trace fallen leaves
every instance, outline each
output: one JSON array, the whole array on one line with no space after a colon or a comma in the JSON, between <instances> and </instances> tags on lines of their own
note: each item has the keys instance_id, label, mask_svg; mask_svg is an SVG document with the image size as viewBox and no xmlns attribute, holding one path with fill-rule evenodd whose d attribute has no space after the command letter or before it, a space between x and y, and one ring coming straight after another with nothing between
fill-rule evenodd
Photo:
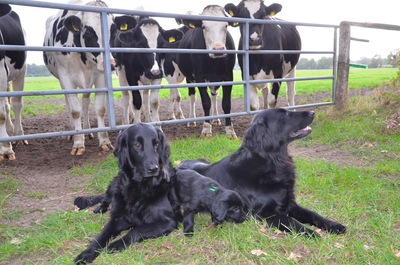
<instances>
[{"instance_id":1,"label":"fallen leaves","mask_svg":"<svg viewBox=\"0 0 400 265\"><path fill-rule=\"evenodd\" d=\"M286 258L289 260L293 260L297 262L299 259L300 258L302 258L302 256L293 252L290 252L289 257Z\"/></svg>"},{"instance_id":2,"label":"fallen leaves","mask_svg":"<svg viewBox=\"0 0 400 265\"><path fill-rule=\"evenodd\" d=\"M263 255L267 256L267 253L266 253L259 249L253 249L255 250L251 250L251 254L256 255L254 256L259 256Z\"/></svg>"},{"instance_id":3,"label":"fallen leaves","mask_svg":"<svg viewBox=\"0 0 400 265\"><path fill-rule=\"evenodd\" d=\"M391 246L391 249L393 254L398 258L400 259L400 250L394 248L392 244Z\"/></svg>"}]
</instances>

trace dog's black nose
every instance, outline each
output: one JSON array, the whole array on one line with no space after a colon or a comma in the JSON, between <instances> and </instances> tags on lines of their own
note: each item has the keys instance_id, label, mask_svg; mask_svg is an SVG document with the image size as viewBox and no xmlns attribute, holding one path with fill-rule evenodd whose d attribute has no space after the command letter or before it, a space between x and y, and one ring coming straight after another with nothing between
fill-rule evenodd
<instances>
[{"instance_id":1,"label":"dog's black nose","mask_svg":"<svg viewBox=\"0 0 400 265\"><path fill-rule=\"evenodd\" d=\"M314 117L315 113L314 111L310 111L309 114L310 116Z\"/></svg>"},{"instance_id":2,"label":"dog's black nose","mask_svg":"<svg viewBox=\"0 0 400 265\"><path fill-rule=\"evenodd\" d=\"M149 165L148 170L150 173L153 173L157 171L159 167L157 166L159 165L154 164L153 165Z\"/></svg>"}]
</instances>

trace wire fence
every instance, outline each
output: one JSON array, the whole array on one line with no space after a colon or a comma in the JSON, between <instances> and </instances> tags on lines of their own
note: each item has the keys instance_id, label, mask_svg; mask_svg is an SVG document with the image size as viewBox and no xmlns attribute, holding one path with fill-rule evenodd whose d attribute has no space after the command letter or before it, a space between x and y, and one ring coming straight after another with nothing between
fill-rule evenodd
<instances>
[{"instance_id":1,"label":"wire fence","mask_svg":"<svg viewBox=\"0 0 400 265\"><path fill-rule=\"evenodd\" d=\"M106 62L110 60L110 54L117 52L126 53L130 52L141 53L155 52L160 53L210 53L206 50L186 49L173 49L123 48L110 48L109 39L107 28L107 13L127 15L185 19L192 19L233 22L239 22L244 24L244 34L249 31L250 23L264 24L295 25L308 27L333 28L333 50L324 51L276 50L250 50L247 38L243 38L243 50L235 50L213 51L213 53L235 54L243 55L244 69L249 69L249 54L287 54L291 53L300 54L330 54L333 58L333 68L332 75L315 77L268 79L262 80L251 80L247 70L243 76L243 81L178 84L169 84L137 86L112 86L112 70L110 64L104 64L105 69L104 73L107 87L102 88L70 89L46 91L42 90L32 91L16 91L0 92L0 97L21 96L38 96L68 94L97 93L102 92L106 94L108 113L108 126L106 127L67 131L51 132L5 137L0 138L0 142L17 141L51 137L69 136L79 134L85 134L126 129L131 125L117 125L114 110L114 92L121 91L179 88L188 87L234 85L243 85L244 93L244 111L235 113L175 120L168 120L149 123L158 126L172 124L183 123L256 114L262 110L250 111L250 83L266 83L296 81L332 79L332 101L286 107L288 109L298 109L335 104L335 98L337 59L337 31L340 25L335 25L269 20L261 20L225 17L214 17L199 15L176 14L136 10L121 9L54 3L26 0L0 0L0 3L5 3L15 5L28 6L34 8L41 8L97 12L101 13L101 21L103 37L103 48L56 47L8 45L0 45L0 50L24 51L81 52L102 52Z\"/></svg>"}]
</instances>

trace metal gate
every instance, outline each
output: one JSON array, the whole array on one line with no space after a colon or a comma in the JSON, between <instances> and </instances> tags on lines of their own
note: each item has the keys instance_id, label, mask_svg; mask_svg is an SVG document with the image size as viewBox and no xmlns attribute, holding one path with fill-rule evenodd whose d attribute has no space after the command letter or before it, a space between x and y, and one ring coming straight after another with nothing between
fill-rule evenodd
<instances>
[{"instance_id":1,"label":"metal gate","mask_svg":"<svg viewBox=\"0 0 400 265\"><path fill-rule=\"evenodd\" d=\"M317 24L309 23L301 23L285 21L244 19L225 17L212 17L208 16L175 14L145 11L96 7L80 5L63 4L26 0L0 0L0 3L5 3L15 5L29 6L35 8L65 9L95 12L101 13L101 19L103 38L103 48L52 47L0 45L0 50L29 51L52 51L57 52L61 51L80 52L102 52L106 61L110 61L110 52L139 52L143 53L147 52L178 53L209 53L205 50L185 49L155 49L133 48L110 48L108 40L109 38L107 30L107 13L133 15L140 15L154 17L174 18L185 19L195 19L219 21L238 22L245 24L244 33L249 32L249 23L270 24L285 24L311 27L334 28L334 34L333 50L329 51L305 51L287 50L283 52L287 54L291 53L298 54L331 54L333 57L333 74L329 76L298 78L266 79L267 80L250 80L248 72L249 58L250 54L266 53L273 54L281 54L282 50L265 50L259 51L249 50L249 44L247 38L244 38L244 50L237 50L233 51L227 50L219 52L226 54L230 53L241 54L244 56L244 80L230 82L196 83L169 85L124 87L113 87L112 83L111 64L105 64L105 78L107 87L101 88L72 89L53 91L34 91L0 92L0 97L19 96L35 96L69 94L94 93L105 92L107 102L109 127L85 129L80 130L42 133L17 136L13 136L0 138L0 142L16 141L51 137L68 136L78 134L86 134L98 132L121 130L128 128L131 125L116 125L114 107L114 98L113 93L117 91L130 90L166 89L173 88L207 86L235 85L239 84L244 86L244 101L245 111L236 113L167 121L151 122L154 125L164 125L190 122L255 114L261 111L250 111L249 85L252 83L265 83L310 80L332 79L332 101L320 103L303 105L299 105L292 107L285 107L288 109L330 105L334 104L335 98L337 59L337 33L338 25ZM213 53L218 53L218 51L213 51Z\"/></svg>"}]
</instances>

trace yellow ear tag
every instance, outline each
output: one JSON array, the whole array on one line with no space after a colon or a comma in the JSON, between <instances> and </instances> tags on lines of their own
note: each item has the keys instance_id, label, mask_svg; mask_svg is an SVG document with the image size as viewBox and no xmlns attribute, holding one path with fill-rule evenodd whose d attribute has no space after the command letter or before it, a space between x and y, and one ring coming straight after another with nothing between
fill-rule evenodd
<instances>
[{"instance_id":1,"label":"yellow ear tag","mask_svg":"<svg viewBox=\"0 0 400 265\"><path fill-rule=\"evenodd\" d=\"M174 37L170 37L169 40L170 44L171 43L175 42L175 38Z\"/></svg>"},{"instance_id":2,"label":"yellow ear tag","mask_svg":"<svg viewBox=\"0 0 400 265\"><path fill-rule=\"evenodd\" d=\"M235 26L239 25L239 22L235 22L234 21L233 26Z\"/></svg>"},{"instance_id":3,"label":"yellow ear tag","mask_svg":"<svg viewBox=\"0 0 400 265\"><path fill-rule=\"evenodd\" d=\"M124 24L120 26L120 30L123 31L127 30L128 25L126 24L128 23L124 23Z\"/></svg>"},{"instance_id":4,"label":"yellow ear tag","mask_svg":"<svg viewBox=\"0 0 400 265\"><path fill-rule=\"evenodd\" d=\"M72 22L72 29L73 27L74 31L79 32L79 29L75 27L75 26Z\"/></svg>"},{"instance_id":5,"label":"yellow ear tag","mask_svg":"<svg viewBox=\"0 0 400 265\"><path fill-rule=\"evenodd\" d=\"M195 26L191 23L189 23L189 25L191 28L195 28Z\"/></svg>"},{"instance_id":6,"label":"yellow ear tag","mask_svg":"<svg viewBox=\"0 0 400 265\"><path fill-rule=\"evenodd\" d=\"M270 16L273 16L277 13L273 11L272 11L270 14Z\"/></svg>"},{"instance_id":7,"label":"yellow ear tag","mask_svg":"<svg viewBox=\"0 0 400 265\"><path fill-rule=\"evenodd\" d=\"M234 14L232 10L229 10L229 14L232 16L234 16Z\"/></svg>"}]
</instances>

